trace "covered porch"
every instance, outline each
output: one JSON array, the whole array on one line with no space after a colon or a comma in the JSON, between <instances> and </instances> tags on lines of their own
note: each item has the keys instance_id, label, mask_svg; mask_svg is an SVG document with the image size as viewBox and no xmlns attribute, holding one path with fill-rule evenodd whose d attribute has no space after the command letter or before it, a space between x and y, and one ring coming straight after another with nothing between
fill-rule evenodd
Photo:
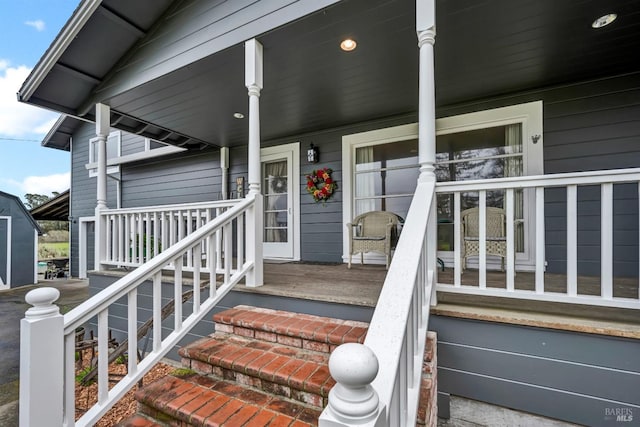
<instances>
[{"instance_id":1,"label":"covered porch","mask_svg":"<svg viewBox=\"0 0 640 427\"><path fill-rule=\"evenodd\" d=\"M45 362L34 338L25 365L47 366L50 388L40 387L34 374L22 389L30 416L61 420L72 415L74 328L96 318L99 338L99 401L77 424L90 426L152 366L193 331L228 294L281 292L300 298L343 298L345 306L375 304L364 347L348 348L337 366L348 366L350 357L360 358L363 371L335 375L337 384L319 421L325 425L409 425L416 419L428 326L443 331L443 382L451 393L486 396L488 400L581 422L613 402L639 409L629 392L638 378L634 341L612 339L614 351L593 357L593 348L604 348L601 338L574 333L558 353L574 351L568 361L549 354L546 338L563 344L566 330L533 319L523 335L520 323L533 306L589 306L612 313L638 312L638 189L637 150L628 149L636 130L638 57L627 53L639 45L634 1L621 2L619 26L596 31L589 24L605 12L600 1L574 1L551 7L532 1L523 6L504 0L458 3L427 1L290 1L278 8L271 3L155 2L144 10L110 0L83 3L19 94L20 100L64 112L81 122L74 128L75 188L86 192L76 207L80 272L93 253L94 270L133 269L63 319L51 307L56 295L40 295L37 302L47 308L31 314L48 325L53 357ZM345 223L363 210L395 210L406 220L389 272L373 267L266 263L268 239L267 227L292 243L289 260L314 259L316 247L333 262L345 256ZM151 316L153 349L140 360L128 359L129 375L111 389L106 373L108 328L117 321L128 338L130 355L137 352L139 314ZM299 179L318 166L332 169L340 188L323 212L309 199ZM141 155L108 157L111 140L121 145L120 131L187 150L162 153L163 159ZM463 270L461 215L467 208L478 209L477 258L470 269ZM495 260L487 250L487 211L504 210L505 233L500 235L505 273L494 273ZM301 146L319 145L322 165L301 167ZM451 244L438 250L438 227L443 215L453 226ZM191 302L174 305L171 319L162 319L164 299L181 300L191 291ZM600 394L598 377L624 385ZM45 411L32 410L49 396L61 396ZM516 312L517 322L497 322L509 316L477 310ZM631 269L636 288L616 280ZM235 178L238 200L228 200L229 185ZM348 52L337 47L348 37L357 50ZM445 274L438 272L437 259L447 254ZM600 278L588 285L581 277L589 273ZM395 189L390 176L399 171L397 182L407 184ZM95 226L94 249L89 248L91 223ZM287 185L287 191L273 191L275 181ZM540 371L550 380L541 387L537 382ZM287 194L285 206L269 202ZM533 116L519 109L535 103ZM295 145L284 154L269 149ZM265 163L284 163L268 173ZM567 381L558 373L575 368ZM220 280L207 289L207 276ZM437 200L448 194L446 210ZM481 299L485 307L468 307ZM507 300L514 310L498 306ZM439 179L444 169L450 182Z\"/></svg>"}]
</instances>

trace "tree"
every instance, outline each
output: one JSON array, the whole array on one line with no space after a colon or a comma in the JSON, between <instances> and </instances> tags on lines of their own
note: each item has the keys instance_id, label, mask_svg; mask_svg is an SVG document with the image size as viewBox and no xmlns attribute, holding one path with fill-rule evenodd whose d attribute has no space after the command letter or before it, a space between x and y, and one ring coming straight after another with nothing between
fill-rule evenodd
<instances>
[{"instance_id":1,"label":"tree","mask_svg":"<svg viewBox=\"0 0 640 427\"><path fill-rule=\"evenodd\" d=\"M26 204L27 206L30 210L35 208L45 203L50 200L51 197L45 195L29 193L25 194ZM54 196L52 197L55 197L55 193Z\"/></svg>"},{"instance_id":2,"label":"tree","mask_svg":"<svg viewBox=\"0 0 640 427\"><path fill-rule=\"evenodd\" d=\"M24 198L26 199L25 205L31 210L41 205L58 196L61 193L53 191L51 196L44 195L31 193L25 194ZM68 221L57 221L39 220L38 223L43 233L46 234L52 231L58 230L63 231L69 231L69 225Z\"/></svg>"}]
</instances>

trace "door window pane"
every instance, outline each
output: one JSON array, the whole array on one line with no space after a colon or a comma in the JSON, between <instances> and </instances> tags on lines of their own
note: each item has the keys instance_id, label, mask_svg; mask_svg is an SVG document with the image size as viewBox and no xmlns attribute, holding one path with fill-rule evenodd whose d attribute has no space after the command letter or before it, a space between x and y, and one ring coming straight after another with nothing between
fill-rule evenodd
<instances>
[{"instance_id":1,"label":"door window pane","mask_svg":"<svg viewBox=\"0 0 640 427\"><path fill-rule=\"evenodd\" d=\"M287 164L287 160L279 160L272 162L263 163L263 193L265 194L264 201L264 242L287 242L287 236L288 221Z\"/></svg>"}]
</instances>

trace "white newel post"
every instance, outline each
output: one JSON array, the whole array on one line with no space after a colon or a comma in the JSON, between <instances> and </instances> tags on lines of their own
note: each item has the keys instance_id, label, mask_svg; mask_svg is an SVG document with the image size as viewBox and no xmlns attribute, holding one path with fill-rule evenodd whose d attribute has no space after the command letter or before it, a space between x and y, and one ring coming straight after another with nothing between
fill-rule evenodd
<instances>
[{"instance_id":1,"label":"white newel post","mask_svg":"<svg viewBox=\"0 0 640 427\"><path fill-rule=\"evenodd\" d=\"M96 116L95 120L98 150L97 155L97 161L98 165L97 170L97 204L95 210L95 245L94 268L97 270L102 270L101 261L105 259L106 253L106 248L107 230L106 223L100 213L107 208L107 141L110 130L110 107L106 105L97 103L96 106Z\"/></svg>"},{"instance_id":2,"label":"white newel post","mask_svg":"<svg viewBox=\"0 0 640 427\"><path fill-rule=\"evenodd\" d=\"M247 274L246 285L254 287L263 285L263 204L260 189L261 164L260 157L260 121L259 102L260 92L263 87L263 47L257 40L251 39L245 43L245 83L248 90L249 102L249 130L248 153L248 182L249 188L248 197L254 197L255 201L253 208L249 210L247 218L247 262L254 262L254 266Z\"/></svg>"},{"instance_id":3,"label":"white newel post","mask_svg":"<svg viewBox=\"0 0 640 427\"><path fill-rule=\"evenodd\" d=\"M60 294L56 288L40 288L30 291L26 296L26 302L34 306L26 311L25 316L21 321L20 338L20 381L19 422L21 427L58 426L63 425L63 345L64 341L63 318L54 302L58 299Z\"/></svg>"},{"instance_id":4,"label":"white newel post","mask_svg":"<svg viewBox=\"0 0 640 427\"><path fill-rule=\"evenodd\" d=\"M436 142L436 132L434 50L436 30L435 17L435 0L416 0L416 27L419 50L419 159L420 169L419 182L435 182ZM436 199L432 204L428 226L427 241L428 270L433 272L434 281L437 281L437 220ZM436 305L435 287L430 304Z\"/></svg>"},{"instance_id":5,"label":"white newel post","mask_svg":"<svg viewBox=\"0 0 640 427\"><path fill-rule=\"evenodd\" d=\"M379 367L378 360L373 351L363 344L353 343L348 343L340 346L330 355L329 368L332 377L336 380L336 384L329 393L328 405L319 420L319 427L336 427L359 426L381 427L385 425L385 408L381 405L377 394L371 383L376 377Z\"/></svg>"}]
</instances>

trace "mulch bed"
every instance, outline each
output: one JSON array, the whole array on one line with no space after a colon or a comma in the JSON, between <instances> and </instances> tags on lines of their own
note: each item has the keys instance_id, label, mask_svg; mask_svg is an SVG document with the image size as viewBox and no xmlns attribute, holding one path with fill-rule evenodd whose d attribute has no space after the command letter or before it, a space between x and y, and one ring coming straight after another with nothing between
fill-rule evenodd
<instances>
[{"instance_id":1,"label":"mulch bed","mask_svg":"<svg viewBox=\"0 0 640 427\"><path fill-rule=\"evenodd\" d=\"M137 411L137 403L134 398L134 394L138 388L137 384L94 425L100 427L111 427L132 416ZM76 381L75 405L76 407L76 420L81 416L93 405L97 402L97 381L85 386ZM159 363L143 377L143 385L148 384L175 371L175 367L163 363ZM109 366L110 382L110 388L116 383L113 381L121 378L127 373L127 367L126 363L113 363ZM80 374L91 362L91 352L83 351L82 363L78 362L76 366L77 374Z\"/></svg>"}]
</instances>

